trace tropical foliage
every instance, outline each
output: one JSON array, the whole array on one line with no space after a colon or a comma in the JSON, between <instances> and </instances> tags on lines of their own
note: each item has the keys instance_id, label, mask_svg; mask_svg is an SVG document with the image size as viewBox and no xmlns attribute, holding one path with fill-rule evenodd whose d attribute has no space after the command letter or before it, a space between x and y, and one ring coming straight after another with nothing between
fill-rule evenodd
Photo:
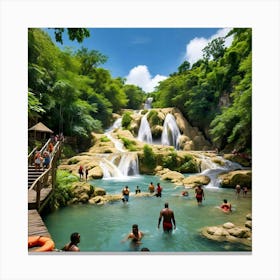
<instances>
[{"instance_id":1,"label":"tropical foliage","mask_svg":"<svg viewBox=\"0 0 280 280\"><path fill-rule=\"evenodd\" d=\"M203 50L203 59L193 64L190 69L189 63L185 62L178 67L178 72L171 74L169 78L161 82L157 89L152 95L155 101L153 106L160 107L176 107L180 109L183 114L193 126L196 126L202 130L207 139L211 141L216 147L222 150L229 150L235 148L241 151L251 151L251 145L252 86L252 57L251 44L252 30L247 28L237 28L232 30L227 36L233 35L234 39L232 45L227 48L223 47L225 38L218 38L209 43Z\"/></svg>"},{"instance_id":2,"label":"tropical foliage","mask_svg":"<svg viewBox=\"0 0 280 280\"><path fill-rule=\"evenodd\" d=\"M145 93L138 87L131 85L125 85L123 79L119 78L112 78L109 71L99 67L108 60L106 56L95 50L89 50L83 47L75 52L68 48L63 51L54 44L49 36L43 29L28 29L28 113L29 127L40 120L57 133L62 132L66 135L75 137L79 146L83 143L88 143L92 131L101 132L112 123L112 112L120 113L123 108L139 109L144 100ZM66 29L71 40L75 39L79 42L90 35L86 29ZM65 30L60 28L54 29L56 40L62 43L62 35Z\"/></svg>"},{"instance_id":3,"label":"tropical foliage","mask_svg":"<svg viewBox=\"0 0 280 280\"><path fill-rule=\"evenodd\" d=\"M108 59L105 55L95 50L89 50L83 47L75 52L68 48L62 50L55 45L45 30L30 28L28 32L28 115L29 125L41 121L57 133L62 131L65 135L75 137L78 143L88 143L92 131L101 132L113 122L113 113L122 113L122 109L140 109L146 96L142 89L133 85L126 85L123 77L113 78L108 70L101 67ZM236 28L231 30L227 36L235 36L232 44L229 48L224 47L225 38L218 38L209 43L203 50L203 58L192 65L187 60L178 66L178 72L170 74L169 78L161 82L155 91L150 95L154 100L153 107L177 107L191 124L199 128L207 139L215 146L221 150L227 150L235 148L241 151L251 151L252 81L252 30L248 28ZM54 28L55 39L62 44L62 35L66 30L70 39L80 42L85 38L91 35L87 29L81 28L68 29ZM128 112L123 117L122 128L130 127L131 118ZM151 111L148 117L151 122L156 123L160 121ZM146 154L151 152L146 148Z\"/></svg>"}]
</instances>

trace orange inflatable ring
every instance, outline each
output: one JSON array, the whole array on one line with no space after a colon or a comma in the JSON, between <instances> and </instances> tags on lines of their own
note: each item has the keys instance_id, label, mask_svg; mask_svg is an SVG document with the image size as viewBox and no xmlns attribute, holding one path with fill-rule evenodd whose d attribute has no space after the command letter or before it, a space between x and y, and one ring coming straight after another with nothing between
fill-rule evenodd
<instances>
[{"instance_id":1,"label":"orange inflatable ring","mask_svg":"<svg viewBox=\"0 0 280 280\"><path fill-rule=\"evenodd\" d=\"M36 246L41 246L33 251L37 252L42 252L51 251L55 248L55 244L51 238L42 236L29 236L28 239L28 248L30 248Z\"/></svg>"}]
</instances>

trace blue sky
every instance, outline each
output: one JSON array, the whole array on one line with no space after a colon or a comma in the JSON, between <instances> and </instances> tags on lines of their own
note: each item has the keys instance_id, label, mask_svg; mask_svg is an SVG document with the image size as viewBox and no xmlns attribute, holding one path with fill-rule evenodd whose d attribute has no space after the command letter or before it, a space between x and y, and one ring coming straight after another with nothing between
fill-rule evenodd
<instances>
[{"instance_id":1,"label":"blue sky","mask_svg":"<svg viewBox=\"0 0 280 280\"><path fill-rule=\"evenodd\" d=\"M108 69L113 77L119 77L126 78L126 83L138 85L146 92L151 92L158 83L168 77L171 73L176 72L178 67L182 64L184 60L188 60L192 64L202 57L202 50L213 38L221 36L225 36L230 29L228 28L94 28L90 30L91 36L85 39L82 44L70 41L65 35L63 38L63 45L56 43L60 48L71 47L78 49L84 47L97 50L108 57L107 62L100 67ZM54 37L54 30L47 30L53 39ZM232 39L226 41L226 46L231 45Z\"/></svg>"}]
</instances>

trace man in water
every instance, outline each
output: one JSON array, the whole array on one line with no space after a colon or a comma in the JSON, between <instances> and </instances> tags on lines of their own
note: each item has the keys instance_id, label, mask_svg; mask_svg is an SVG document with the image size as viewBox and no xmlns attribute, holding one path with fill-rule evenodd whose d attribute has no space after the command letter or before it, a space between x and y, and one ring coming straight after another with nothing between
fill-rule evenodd
<instances>
[{"instance_id":1,"label":"man in water","mask_svg":"<svg viewBox=\"0 0 280 280\"><path fill-rule=\"evenodd\" d=\"M236 198L239 198L241 190L241 187L238 183L235 188L236 196Z\"/></svg>"},{"instance_id":2,"label":"man in water","mask_svg":"<svg viewBox=\"0 0 280 280\"><path fill-rule=\"evenodd\" d=\"M195 192L198 205L201 205L202 203L202 202L203 197L205 201L205 199L204 192L202 188L201 189L201 185L199 185L195 188Z\"/></svg>"},{"instance_id":3,"label":"man in water","mask_svg":"<svg viewBox=\"0 0 280 280\"><path fill-rule=\"evenodd\" d=\"M156 195L157 197L161 197L162 190L162 186L161 188L160 183L157 183L157 191Z\"/></svg>"},{"instance_id":4,"label":"man in water","mask_svg":"<svg viewBox=\"0 0 280 280\"><path fill-rule=\"evenodd\" d=\"M171 232L173 228L173 226L174 224L174 229L176 229L176 223L174 215L174 213L169 207L168 203L166 202L164 207L166 207L160 211L160 215L158 221L158 229L160 226L161 220L163 217L163 228L164 232ZM172 224L173 222L173 225Z\"/></svg>"},{"instance_id":5,"label":"man in water","mask_svg":"<svg viewBox=\"0 0 280 280\"><path fill-rule=\"evenodd\" d=\"M137 224L133 224L132 227L132 232L128 234L128 236L124 239L121 241L124 242L128 240L128 239L132 239L131 240L133 243L138 245L141 244L141 239L143 238L144 234L143 232L139 231L138 226Z\"/></svg>"},{"instance_id":6,"label":"man in water","mask_svg":"<svg viewBox=\"0 0 280 280\"><path fill-rule=\"evenodd\" d=\"M155 189L155 187L153 183L154 182L151 182L148 189L149 189L149 191L151 194L154 193Z\"/></svg>"},{"instance_id":7,"label":"man in water","mask_svg":"<svg viewBox=\"0 0 280 280\"><path fill-rule=\"evenodd\" d=\"M62 250L64 251L68 251L79 252L80 250L78 246L78 243L80 243L80 234L76 232L75 232L71 234L70 238L70 242L63 247Z\"/></svg>"},{"instance_id":8,"label":"man in water","mask_svg":"<svg viewBox=\"0 0 280 280\"><path fill-rule=\"evenodd\" d=\"M129 186L125 186L122 191L123 196L122 201L125 202L123 203L128 202L129 198L129 195L130 191L128 187Z\"/></svg>"}]
</instances>

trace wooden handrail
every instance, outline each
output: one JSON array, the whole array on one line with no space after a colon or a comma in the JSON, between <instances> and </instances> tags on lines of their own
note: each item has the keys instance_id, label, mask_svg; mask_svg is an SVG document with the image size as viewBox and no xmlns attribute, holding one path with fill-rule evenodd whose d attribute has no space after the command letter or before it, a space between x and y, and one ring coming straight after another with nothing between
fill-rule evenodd
<instances>
[{"instance_id":1,"label":"wooden handrail","mask_svg":"<svg viewBox=\"0 0 280 280\"><path fill-rule=\"evenodd\" d=\"M38 210L40 207L40 196L41 188L43 188L47 184L50 174L52 177L55 176L55 172L53 169L56 167L56 162L59 156L60 148L60 143L59 141L55 144L53 154L50 160L49 168L44 171L32 184L30 188L27 190L29 191L33 190L37 192L36 199L36 206ZM55 183L54 178L52 178L52 188L54 188L53 184ZM49 141L44 146L45 148L48 143ZM43 148L40 150L43 151ZM51 171L52 169L52 172L49 171Z\"/></svg>"}]
</instances>

